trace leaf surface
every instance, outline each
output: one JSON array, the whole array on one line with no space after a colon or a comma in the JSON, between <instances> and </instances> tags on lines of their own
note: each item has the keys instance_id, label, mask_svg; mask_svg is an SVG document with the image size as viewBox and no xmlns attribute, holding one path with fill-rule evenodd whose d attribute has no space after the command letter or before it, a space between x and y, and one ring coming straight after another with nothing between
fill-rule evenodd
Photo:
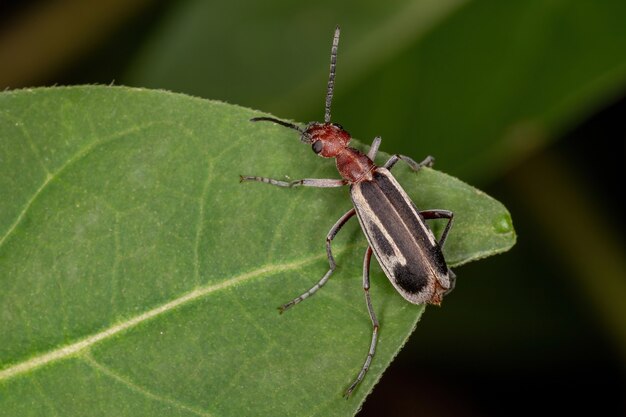
<instances>
[{"instance_id":1,"label":"leaf surface","mask_svg":"<svg viewBox=\"0 0 626 417\"><path fill-rule=\"evenodd\" d=\"M369 345L371 326L361 289L362 257L367 244L355 220L348 223L332 245L339 267L326 286L310 299L281 316L275 308L311 287L328 269L323 240L329 228L350 206L347 189L283 189L258 183L239 183L239 175L337 178L333 162L319 159L300 143L294 132L271 124L252 124L248 119L261 113L240 107L160 91L90 86L12 91L0 95L0 415L232 416L251 415L342 415L354 413L411 332L425 308L404 302L375 264L372 271L372 299L382 325L376 359L362 386L346 401L341 396L359 370ZM516 241L509 214L500 203L456 179L428 168L414 174L400 163L394 171L419 208L446 208L457 213L444 253L452 266L507 250ZM432 223L438 234L444 224Z\"/></svg>"}]
</instances>

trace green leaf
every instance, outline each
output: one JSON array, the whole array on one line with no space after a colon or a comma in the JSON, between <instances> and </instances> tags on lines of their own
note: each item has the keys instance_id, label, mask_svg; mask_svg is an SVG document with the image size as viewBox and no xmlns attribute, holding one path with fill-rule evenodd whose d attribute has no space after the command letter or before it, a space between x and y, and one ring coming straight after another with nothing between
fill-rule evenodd
<instances>
[{"instance_id":1,"label":"green leaf","mask_svg":"<svg viewBox=\"0 0 626 417\"><path fill-rule=\"evenodd\" d=\"M346 189L283 189L258 183L238 183L240 173L277 177L338 177L332 161L321 160L299 142L294 132L271 124L252 124L247 119L260 113L245 108L159 91L92 86L14 91L0 94L0 399L0 415L113 415L117 416L342 415L354 413L412 331L424 308L406 303L374 264L371 295L381 323L378 351L365 381L347 402L341 396L363 363L372 331L361 288L361 265L366 243L355 220L348 223L333 245L339 268L317 295L280 316L275 308L312 286L328 270L323 238L336 219L351 207ZM455 223L446 246L446 258L454 265L507 250L516 240L509 214L500 203L456 179L428 168L414 174L400 164L396 175L420 208L444 208L456 211Z\"/></svg>"}]
</instances>

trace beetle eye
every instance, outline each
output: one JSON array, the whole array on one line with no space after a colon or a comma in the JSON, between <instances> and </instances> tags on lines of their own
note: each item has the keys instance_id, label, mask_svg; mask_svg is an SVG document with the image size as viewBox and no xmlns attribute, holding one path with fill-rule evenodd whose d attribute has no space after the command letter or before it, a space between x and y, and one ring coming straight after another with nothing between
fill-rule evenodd
<instances>
[{"instance_id":1,"label":"beetle eye","mask_svg":"<svg viewBox=\"0 0 626 417\"><path fill-rule=\"evenodd\" d=\"M322 142L318 140L312 144L312 150L317 154L318 154L322 151L323 147L323 143Z\"/></svg>"},{"instance_id":2,"label":"beetle eye","mask_svg":"<svg viewBox=\"0 0 626 417\"><path fill-rule=\"evenodd\" d=\"M341 130L344 130L343 126L337 123L332 123L333 126Z\"/></svg>"}]
</instances>

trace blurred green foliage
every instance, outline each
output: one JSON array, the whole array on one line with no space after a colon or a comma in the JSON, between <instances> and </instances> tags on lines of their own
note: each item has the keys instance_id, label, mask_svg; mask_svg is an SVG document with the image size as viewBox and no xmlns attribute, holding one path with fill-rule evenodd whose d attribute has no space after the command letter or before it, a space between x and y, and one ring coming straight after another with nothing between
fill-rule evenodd
<instances>
[{"instance_id":1,"label":"blurred green foliage","mask_svg":"<svg viewBox=\"0 0 626 417\"><path fill-rule=\"evenodd\" d=\"M367 142L377 135L383 136L383 148L412 155L432 154L439 158L438 167L468 179L488 179L508 168L512 162L557 136L602 103L616 97L616 87L623 86L626 79L626 30L623 23L626 7L625 2L546 1L504 2L493 0L474 2L429 0L386 3L360 1L300 3L277 1L259 3L236 1L217 10L211 2L189 1L175 8L137 56L122 82L209 97L260 109L300 122L322 118L330 39L336 23L342 27L333 115L356 137Z\"/></svg>"}]
</instances>

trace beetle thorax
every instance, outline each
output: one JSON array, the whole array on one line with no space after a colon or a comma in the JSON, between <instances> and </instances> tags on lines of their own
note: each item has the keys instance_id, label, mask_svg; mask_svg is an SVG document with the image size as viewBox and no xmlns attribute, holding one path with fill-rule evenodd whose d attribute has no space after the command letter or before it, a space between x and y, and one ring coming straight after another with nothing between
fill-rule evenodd
<instances>
[{"instance_id":1,"label":"beetle thorax","mask_svg":"<svg viewBox=\"0 0 626 417\"><path fill-rule=\"evenodd\" d=\"M372 172L375 167L373 162L367 155L356 149L349 147L347 147L336 156L336 166L341 176L350 183L354 183L367 180L372 180Z\"/></svg>"}]
</instances>

